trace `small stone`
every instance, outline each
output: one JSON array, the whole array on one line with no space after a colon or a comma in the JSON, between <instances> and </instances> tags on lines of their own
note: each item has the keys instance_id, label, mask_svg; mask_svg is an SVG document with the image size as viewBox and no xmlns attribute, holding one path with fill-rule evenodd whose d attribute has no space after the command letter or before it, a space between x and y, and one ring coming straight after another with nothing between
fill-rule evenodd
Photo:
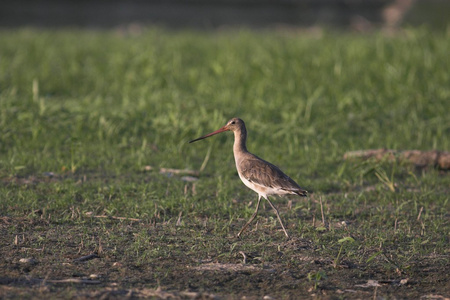
<instances>
[{"instance_id":1,"label":"small stone","mask_svg":"<svg viewBox=\"0 0 450 300\"><path fill-rule=\"evenodd\" d=\"M20 263L33 265L38 263L37 262L37 261L32 258L23 258L19 260Z\"/></svg>"}]
</instances>

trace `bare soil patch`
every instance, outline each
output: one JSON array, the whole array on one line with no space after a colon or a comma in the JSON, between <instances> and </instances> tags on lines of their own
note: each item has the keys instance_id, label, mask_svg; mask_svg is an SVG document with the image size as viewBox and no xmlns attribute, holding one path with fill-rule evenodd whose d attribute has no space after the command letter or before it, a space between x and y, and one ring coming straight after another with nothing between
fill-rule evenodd
<instances>
[{"instance_id":1,"label":"bare soil patch","mask_svg":"<svg viewBox=\"0 0 450 300\"><path fill-rule=\"evenodd\" d=\"M257 231L251 231L241 240L229 234L215 234L195 223L177 226L172 223L160 224L109 219L82 218L70 224L60 224L37 217L14 218L2 217L0 221L1 240L0 261L0 297L5 298L37 298L52 297L88 299L93 298L118 299L124 298L197 299L292 299L300 297L315 297L323 299L357 299L378 297L420 299L448 299L450 288L448 256L440 255L423 257L417 256L406 269L395 268L395 262L389 262L389 253L377 265L345 258L340 261L338 266L333 266L334 257L321 254L320 248L328 245L316 245L309 241L296 236L287 241L282 236L282 232L275 232L264 222Z\"/></svg>"}]
</instances>

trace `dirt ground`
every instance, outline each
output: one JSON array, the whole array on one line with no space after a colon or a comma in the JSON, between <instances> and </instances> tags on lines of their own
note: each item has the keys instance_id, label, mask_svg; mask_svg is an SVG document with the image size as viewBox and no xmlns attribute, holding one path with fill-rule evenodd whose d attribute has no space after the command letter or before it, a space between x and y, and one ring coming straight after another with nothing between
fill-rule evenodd
<instances>
[{"instance_id":1,"label":"dirt ground","mask_svg":"<svg viewBox=\"0 0 450 300\"><path fill-rule=\"evenodd\" d=\"M240 240L232 234L237 228L232 227L229 233L216 234L199 222L180 226L170 222L163 224L101 218L77 217L75 222L48 222L37 214L21 218L0 217L0 298L67 298L88 299L92 298L111 299L157 298L166 299L292 299L307 298L332 299L450 299L450 268L445 257L433 256L416 258L406 270L395 268L387 255L383 258L377 256L379 263L360 262L343 258L337 265L332 256L323 255L321 249L327 245L316 245L309 241L295 236L286 241L281 232L274 232L267 223L260 222L257 230L251 230Z\"/></svg>"}]
</instances>

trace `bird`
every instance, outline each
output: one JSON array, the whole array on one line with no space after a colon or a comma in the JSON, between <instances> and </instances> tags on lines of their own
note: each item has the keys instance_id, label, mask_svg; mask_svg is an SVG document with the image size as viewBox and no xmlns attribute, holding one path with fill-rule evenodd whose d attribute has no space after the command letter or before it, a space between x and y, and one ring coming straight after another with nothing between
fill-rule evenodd
<instances>
[{"instance_id":1,"label":"bird","mask_svg":"<svg viewBox=\"0 0 450 300\"><path fill-rule=\"evenodd\" d=\"M270 200L268 196L277 195L295 194L302 197L306 197L309 193L300 187L296 182L284 173L276 166L249 152L246 147L247 133L246 127L244 121L239 118L232 118L222 128L193 140L188 142L191 143L201 140L226 131L232 131L234 134L234 140L233 151L237 172L242 182L249 188L258 194L258 201L254 212L249 220L239 232L237 235L238 238L257 216L262 197L269 202L279 221L286 237L289 239L289 235L280 217L278 210Z\"/></svg>"}]
</instances>

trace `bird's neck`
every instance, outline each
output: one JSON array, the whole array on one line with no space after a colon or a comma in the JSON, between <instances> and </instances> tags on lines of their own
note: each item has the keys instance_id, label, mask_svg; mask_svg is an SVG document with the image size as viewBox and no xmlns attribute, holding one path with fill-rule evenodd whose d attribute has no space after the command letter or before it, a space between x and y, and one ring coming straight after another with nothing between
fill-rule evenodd
<instances>
[{"instance_id":1,"label":"bird's neck","mask_svg":"<svg viewBox=\"0 0 450 300\"><path fill-rule=\"evenodd\" d=\"M243 153L248 152L246 146L246 142L247 134L246 129L244 126L241 130L235 131L234 132L234 142L233 151L235 154L239 153Z\"/></svg>"}]
</instances>

